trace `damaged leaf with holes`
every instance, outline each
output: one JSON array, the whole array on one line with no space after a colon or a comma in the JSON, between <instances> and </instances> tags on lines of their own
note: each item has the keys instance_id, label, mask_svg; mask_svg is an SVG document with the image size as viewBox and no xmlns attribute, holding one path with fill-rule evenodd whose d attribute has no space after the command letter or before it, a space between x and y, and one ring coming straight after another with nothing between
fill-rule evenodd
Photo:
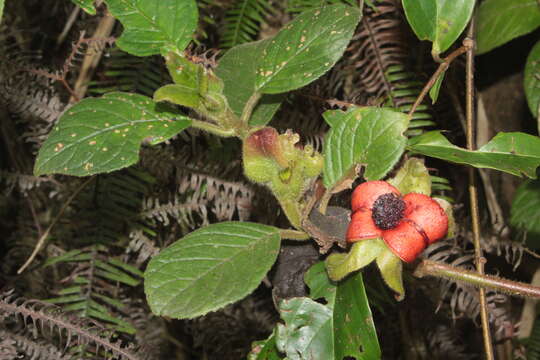
<instances>
[{"instance_id":1,"label":"damaged leaf with holes","mask_svg":"<svg viewBox=\"0 0 540 360\"><path fill-rule=\"evenodd\" d=\"M172 112L167 107L158 105L150 98L137 94L114 92L107 94L100 98L87 98L68 109L60 119L39 151L34 168L34 174L39 175L56 173L77 176L85 176L117 170L134 164L138 161L141 143L145 142L152 145L164 142L190 126L191 120L185 116Z\"/></svg>"},{"instance_id":2,"label":"damaged leaf with holes","mask_svg":"<svg viewBox=\"0 0 540 360\"><path fill-rule=\"evenodd\" d=\"M325 272L324 263L320 262L311 267L305 275L305 280L310 290L310 297L284 299L280 304L280 313L284 324L278 324L276 335L276 345L279 351L285 354L291 360L311 359L340 360L350 357L360 360L380 359L381 353L376 332L368 302L361 273L357 273L337 285L331 282ZM325 300L323 304L315 300ZM317 353L317 357L312 356Z\"/></svg>"}]
</instances>

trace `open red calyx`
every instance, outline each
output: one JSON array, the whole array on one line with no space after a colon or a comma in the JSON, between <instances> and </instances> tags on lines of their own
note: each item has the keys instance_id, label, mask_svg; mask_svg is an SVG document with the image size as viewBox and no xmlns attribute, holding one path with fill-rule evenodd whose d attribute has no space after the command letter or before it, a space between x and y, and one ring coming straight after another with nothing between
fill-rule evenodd
<instances>
[{"instance_id":1,"label":"open red calyx","mask_svg":"<svg viewBox=\"0 0 540 360\"><path fill-rule=\"evenodd\" d=\"M412 193L402 196L396 188L384 181L368 181L358 186L354 191L352 197L352 217L347 234L347 241L353 242L376 237L381 237L392 251L404 261L411 262L430 244L444 237L448 230L448 217L439 204L427 195Z\"/></svg>"}]
</instances>

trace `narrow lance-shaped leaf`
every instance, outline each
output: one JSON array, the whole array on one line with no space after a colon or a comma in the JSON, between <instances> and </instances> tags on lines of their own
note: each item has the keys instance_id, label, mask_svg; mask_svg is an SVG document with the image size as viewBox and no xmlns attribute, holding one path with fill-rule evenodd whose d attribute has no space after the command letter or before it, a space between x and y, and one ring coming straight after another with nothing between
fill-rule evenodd
<instances>
[{"instance_id":1,"label":"narrow lance-shaped leaf","mask_svg":"<svg viewBox=\"0 0 540 360\"><path fill-rule=\"evenodd\" d=\"M486 0L481 3L478 10L477 33L477 54L483 54L515 38L526 34L536 29L540 24L540 6L537 0Z\"/></svg>"},{"instance_id":2,"label":"narrow lance-shaped leaf","mask_svg":"<svg viewBox=\"0 0 540 360\"><path fill-rule=\"evenodd\" d=\"M193 318L218 309L241 299L250 293L258 286L277 258L280 245L279 229L264 225L245 222L226 222L211 225L192 232L163 250L150 261L145 273L145 290L148 302L153 312L157 315L175 318Z\"/></svg>"},{"instance_id":3,"label":"narrow lance-shaped leaf","mask_svg":"<svg viewBox=\"0 0 540 360\"><path fill-rule=\"evenodd\" d=\"M240 117L248 100L256 92L256 74L263 50L269 40L261 40L263 41L254 42L237 46L227 51L220 61L216 70L216 75L222 79L224 84L224 93L227 98L229 105L235 114ZM261 97L253 112L249 123L253 126L262 126L267 124L272 118L281 104L285 96L280 94L266 94Z\"/></svg>"},{"instance_id":4,"label":"narrow lance-shaped leaf","mask_svg":"<svg viewBox=\"0 0 540 360\"><path fill-rule=\"evenodd\" d=\"M124 32L116 43L122 50L137 56L147 56L171 51L179 53L188 45L197 26L198 12L195 0L105 0L112 15L120 21L124 27Z\"/></svg>"},{"instance_id":5,"label":"narrow lance-shaped leaf","mask_svg":"<svg viewBox=\"0 0 540 360\"><path fill-rule=\"evenodd\" d=\"M524 86L526 95L530 110L537 119L538 117L538 128L540 134L540 40L533 48L528 56L524 72Z\"/></svg>"},{"instance_id":6,"label":"narrow lance-shaped leaf","mask_svg":"<svg viewBox=\"0 0 540 360\"><path fill-rule=\"evenodd\" d=\"M447 50L456 40L460 35L471 18L475 3L475 0L403 0L403 4L407 19L419 39L433 42L432 52L436 55Z\"/></svg>"},{"instance_id":7,"label":"narrow lance-shaped leaf","mask_svg":"<svg viewBox=\"0 0 540 360\"><path fill-rule=\"evenodd\" d=\"M163 110L150 98L136 94L115 92L107 94L100 98L88 98L81 101L66 111L53 129L40 150L34 168L35 175L58 173L77 176L85 176L117 170L134 164L138 161L141 142L146 141L150 144L157 144L167 140L181 131L190 126L191 122L187 117Z\"/></svg>"},{"instance_id":8,"label":"narrow lance-shaped leaf","mask_svg":"<svg viewBox=\"0 0 540 360\"><path fill-rule=\"evenodd\" d=\"M312 82L329 70L341 57L347 46L360 19L361 14L358 8L339 4L314 9L305 12L296 17L291 23L287 25L274 37L269 41L263 51L263 56L258 66L256 80L256 89L262 93L272 94L285 92L299 88Z\"/></svg>"},{"instance_id":9,"label":"narrow lance-shaped leaf","mask_svg":"<svg viewBox=\"0 0 540 360\"><path fill-rule=\"evenodd\" d=\"M404 114L388 108L365 107L363 108L354 108L347 112L338 110L325 112L324 117L331 127L325 138L324 155L324 165L323 180L326 187L331 188L348 176L357 164L363 164L366 168L364 176L367 180L376 180L382 178L392 169L403 153L407 140L403 134L409 122L409 118Z\"/></svg>"},{"instance_id":10,"label":"narrow lance-shaped leaf","mask_svg":"<svg viewBox=\"0 0 540 360\"><path fill-rule=\"evenodd\" d=\"M489 168L505 172L519 176L524 175L530 178L536 178L536 169L540 164L540 137L522 133L499 133L493 139L476 151L472 151L458 147L452 144L438 131L432 131L411 139L407 147L410 151L460 164L470 165L479 168Z\"/></svg>"}]
</instances>

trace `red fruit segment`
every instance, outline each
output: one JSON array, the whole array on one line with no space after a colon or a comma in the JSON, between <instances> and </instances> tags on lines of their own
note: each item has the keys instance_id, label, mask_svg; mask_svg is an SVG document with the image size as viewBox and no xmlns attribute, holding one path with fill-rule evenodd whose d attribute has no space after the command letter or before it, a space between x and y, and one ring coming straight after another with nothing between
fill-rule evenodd
<instances>
[{"instance_id":1,"label":"red fruit segment","mask_svg":"<svg viewBox=\"0 0 540 360\"><path fill-rule=\"evenodd\" d=\"M352 196L352 211L355 212L361 209L367 209L371 210L374 202L382 195L390 193L393 193L399 196L401 195L398 189L388 183L384 181L369 181L361 184L354 189Z\"/></svg>"},{"instance_id":2,"label":"red fruit segment","mask_svg":"<svg viewBox=\"0 0 540 360\"><path fill-rule=\"evenodd\" d=\"M396 228L384 231L383 234L383 239L392 252L404 261L407 262L411 262L425 249L425 241L423 236L410 222L402 221Z\"/></svg>"},{"instance_id":3,"label":"red fruit segment","mask_svg":"<svg viewBox=\"0 0 540 360\"><path fill-rule=\"evenodd\" d=\"M404 218L414 222L419 228L423 229L429 240L429 244L431 244L442 238L447 234L448 228L448 217L440 205L433 199L426 195L415 193L409 193L402 198L406 204Z\"/></svg>"},{"instance_id":4,"label":"red fruit segment","mask_svg":"<svg viewBox=\"0 0 540 360\"><path fill-rule=\"evenodd\" d=\"M347 231L346 238L348 242L356 242L360 240L380 237L382 235L382 231L376 227L374 222L372 218L372 214L371 210L360 210L352 214L352 218Z\"/></svg>"}]
</instances>

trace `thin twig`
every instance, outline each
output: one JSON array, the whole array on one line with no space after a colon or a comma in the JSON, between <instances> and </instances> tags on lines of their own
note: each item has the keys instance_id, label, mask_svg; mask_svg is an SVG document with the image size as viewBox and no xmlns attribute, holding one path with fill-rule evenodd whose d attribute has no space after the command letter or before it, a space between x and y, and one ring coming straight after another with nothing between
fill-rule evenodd
<instances>
[{"instance_id":1,"label":"thin twig","mask_svg":"<svg viewBox=\"0 0 540 360\"><path fill-rule=\"evenodd\" d=\"M465 53L470 50L471 43L464 42L463 46L455 50L446 57L439 66L438 68L424 87L412 107L408 114L409 117L412 117L419 105L421 104L425 97L436 82L439 76L447 70L452 61L456 59L459 56Z\"/></svg>"},{"instance_id":2,"label":"thin twig","mask_svg":"<svg viewBox=\"0 0 540 360\"><path fill-rule=\"evenodd\" d=\"M414 271L413 276L421 278L425 276L430 276L448 279L454 281L477 287L485 291L486 288L516 296L535 298L540 299L540 287L534 286L527 283L516 282L490 275L480 274L476 271L462 269L446 264L427 260L423 260ZM491 349L491 357L493 353Z\"/></svg>"},{"instance_id":3,"label":"thin twig","mask_svg":"<svg viewBox=\"0 0 540 360\"><path fill-rule=\"evenodd\" d=\"M96 177L91 177L79 186L63 205L59 212L55 218L46 230L41 236L38 241L32 253L26 262L21 266L17 272L17 274L21 274L32 262L43 247L52 229L60 219L65 211L78 194Z\"/></svg>"},{"instance_id":4,"label":"thin twig","mask_svg":"<svg viewBox=\"0 0 540 360\"><path fill-rule=\"evenodd\" d=\"M473 17L470 23L467 36L463 42L463 46L468 48L466 62L466 112L467 126L466 130L467 146L467 150L475 150L474 133L475 120L474 115L474 47L475 21ZM484 267L486 260L483 256L480 241L480 222L479 217L478 194L476 183L475 172L473 167L468 167L470 207L472 221L473 241L475 252L475 259L476 269L479 276L484 275ZM489 360L494 359L493 348L489 323L489 318L485 288L479 288L479 294L480 310L482 329L484 344L485 358Z\"/></svg>"}]
</instances>

